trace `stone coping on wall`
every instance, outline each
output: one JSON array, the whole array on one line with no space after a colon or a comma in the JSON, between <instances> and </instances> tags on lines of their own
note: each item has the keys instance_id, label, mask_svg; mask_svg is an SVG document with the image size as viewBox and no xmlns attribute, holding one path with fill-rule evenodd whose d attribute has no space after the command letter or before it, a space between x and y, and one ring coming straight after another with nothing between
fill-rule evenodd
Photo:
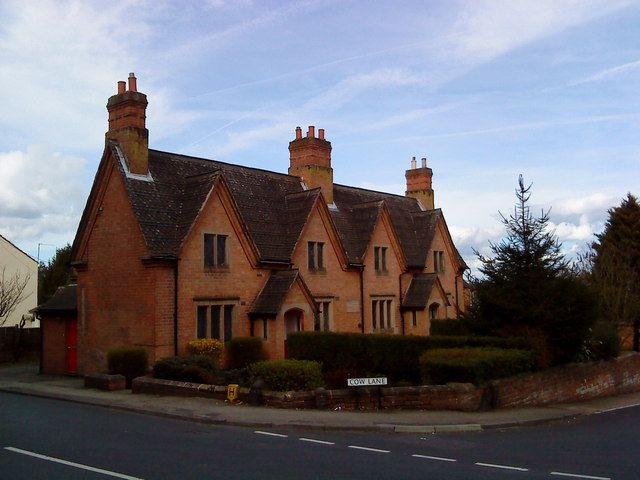
<instances>
[{"instance_id":1,"label":"stone coping on wall","mask_svg":"<svg viewBox=\"0 0 640 480\"><path fill-rule=\"evenodd\" d=\"M252 391L247 388L238 388L238 401L281 408L351 410L406 409L475 411L496 408L539 406L558 403L582 401L600 397L640 391L640 353L629 353L609 361L592 362L566 365L495 381L486 386L476 387L471 384L452 383L445 385L435 385L400 387L354 387L337 390L316 389L315 391L265 392ZM157 379L149 377L140 377L133 380L132 392L167 395L205 397L223 400L227 398L227 387Z\"/></svg>"}]
</instances>

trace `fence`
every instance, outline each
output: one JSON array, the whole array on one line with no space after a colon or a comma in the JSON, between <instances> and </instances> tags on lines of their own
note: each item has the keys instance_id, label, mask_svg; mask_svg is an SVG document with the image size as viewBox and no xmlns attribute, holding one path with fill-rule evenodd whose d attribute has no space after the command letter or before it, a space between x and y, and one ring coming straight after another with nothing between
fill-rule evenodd
<instances>
[{"instance_id":1,"label":"fence","mask_svg":"<svg viewBox=\"0 0 640 480\"><path fill-rule=\"evenodd\" d=\"M35 359L39 357L40 351L40 328L25 328L21 329L15 325L10 327L0 327L0 363L5 362L14 361L20 359Z\"/></svg>"}]
</instances>

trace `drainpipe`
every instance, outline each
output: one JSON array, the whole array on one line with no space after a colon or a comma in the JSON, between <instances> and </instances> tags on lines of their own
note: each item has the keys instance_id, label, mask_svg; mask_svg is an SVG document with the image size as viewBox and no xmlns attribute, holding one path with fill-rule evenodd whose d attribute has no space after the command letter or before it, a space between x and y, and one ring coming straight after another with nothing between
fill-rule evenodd
<instances>
[{"instance_id":1,"label":"drainpipe","mask_svg":"<svg viewBox=\"0 0 640 480\"><path fill-rule=\"evenodd\" d=\"M364 265L359 271L360 291L360 300L361 320L361 333L365 334L364 317Z\"/></svg>"},{"instance_id":2,"label":"drainpipe","mask_svg":"<svg viewBox=\"0 0 640 480\"><path fill-rule=\"evenodd\" d=\"M460 315L459 299L458 284L458 279L462 276L459 272L455 277L455 285L456 305L456 318L459 319Z\"/></svg>"},{"instance_id":3,"label":"drainpipe","mask_svg":"<svg viewBox=\"0 0 640 480\"><path fill-rule=\"evenodd\" d=\"M174 265L174 303L173 320L173 324L174 356L178 356L178 259L176 259Z\"/></svg>"},{"instance_id":4,"label":"drainpipe","mask_svg":"<svg viewBox=\"0 0 640 480\"><path fill-rule=\"evenodd\" d=\"M403 272L401 273L400 273L398 278L399 282L399 308L401 320L402 332L403 337L405 334L405 323L404 312L402 308L402 275L405 273Z\"/></svg>"}]
</instances>

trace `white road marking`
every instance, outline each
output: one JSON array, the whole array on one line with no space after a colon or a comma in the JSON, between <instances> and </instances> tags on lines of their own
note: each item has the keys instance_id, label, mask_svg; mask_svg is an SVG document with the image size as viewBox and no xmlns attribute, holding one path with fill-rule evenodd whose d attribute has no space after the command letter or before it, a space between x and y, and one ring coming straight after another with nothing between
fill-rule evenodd
<instances>
[{"instance_id":1,"label":"white road marking","mask_svg":"<svg viewBox=\"0 0 640 480\"><path fill-rule=\"evenodd\" d=\"M264 435L278 437L287 438L288 436L289 435L275 433L263 431L255 431L253 432L257 434Z\"/></svg>"},{"instance_id":2,"label":"white road marking","mask_svg":"<svg viewBox=\"0 0 640 480\"><path fill-rule=\"evenodd\" d=\"M349 445L348 448L361 450L374 452L381 453L390 453L390 451L388 450L377 449L373 448L358 446L353 445Z\"/></svg>"},{"instance_id":3,"label":"white road marking","mask_svg":"<svg viewBox=\"0 0 640 480\"><path fill-rule=\"evenodd\" d=\"M520 471L529 471L529 469L528 468L509 466L505 465L493 464L477 462L476 461L475 465L486 467L502 469Z\"/></svg>"},{"instance_id":4,"label":"white road marking","mask_svg":"<svg viewBox=\"0 0 640 480\"><path fill-rule=\"evenodd\" d=\"M320 440L307 438L302 437L298 439L301 440L299 441L314 443L325 445L335 445L335 443L333 442L324 441Z\"/></svg>"},{"instance_id":5,"label":"white road marking","mask_svg":"<svg viewBox=\"0 0 640 480\"><path fill-rule=\"evenodd\" d=\"M417 454L413 454L412 457L439 461L452 462L457 462L457 460L455 459L448 458L442 457L430 456Z\"/></svg>"},{"instance_id":6,"label":"white road marking","mask_svg":"<svg viewBox=\"0 0 640 480\"><path fill-rule=\"evenodd\" d=\"M142 480L140 478L114 472L69 461L64 460L40 454L33 452L12 447L4 447L4 449L12 452L34 457L40 459L72 467L106 475L127 480Z\"/></svg>"},{"instance_id":7,"label":"white road marking","mask_svg":"<svg viewBox=\"0 0 640 480\"><path fill-rule=\"evenodd\" d=\"M575 474L559 472L551 472L550 475L562 476L566 477L579 478L593 480L611 480L611 478L609 477L591 476L587 475Z\"/></svg>"},{"instance_id":8,"label":"white road marking","mask_svg":"<svg viewBox=\"0 0 640 480\"><path fill-rule=\"evenodd\" d=\"M635 403L637 404L628 405L601 410L600 410L594 413L596 414L600 414L612 412L621 410L629 408L632 408L640 406L640 403Z\"/></svg>"}]
</instances>

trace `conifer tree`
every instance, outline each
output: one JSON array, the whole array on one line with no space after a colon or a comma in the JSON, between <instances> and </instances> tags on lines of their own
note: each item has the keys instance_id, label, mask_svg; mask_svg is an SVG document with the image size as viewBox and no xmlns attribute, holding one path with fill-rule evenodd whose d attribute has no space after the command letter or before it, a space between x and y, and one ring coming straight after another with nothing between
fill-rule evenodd
<instances>
[{"instance_id":1,"label":"conifer tree","mask_svg":"<svg viewBox=\"0 0 640 480\"><path fill-rule=\"evenodd\" d=\"M59 286L65 285L69 282L71 274L71 268L70 264L71 256L71 245L67 245L56 250L54 257L46 264L41 263L39 271L38 296L38 304L42 303L51 297L56 291Z\"/></svg>"},{"instance_id":2,"label":"conifer tree","mask_svg":"<svg viewBox=\"0 0 640 480\"><path fill-rule=\"evenodd\" d=\"M608 210L609 217L606 223L604 231L596 236L597 240L593 245L594 254L593 258L592 281L599 294L600 312L603 319L616 325L623 326L631 326L635 324L634 333L634 349L638 349L638 330L640 319L640 205L636 197L629 193L619 206Z\"/></svg>"},{"instance_id":3,"label":"conifer tree","mask_svg":"<svg viewBox=\"0 0 640 480\"><path fill-rule=\"evenodd\" d=\"M507 335L527 335L536 343L542 354L541 364L561 363L572 360L580 349L583 341L595 319L595 306L587 285L571 274L568 264L561 251L561 245L549 227L549 211L543 211L539 217L532 216L529 205L531 185L525 187L524 179L520 175L516 195L517 201L513 213L509 217L501 216L506 229L506 237L498 243L490 243L492 257L487 257L475 252L482 265L479 270L485 276L474 284L474 303L470 311L468 323L471 328L479 333L489 333Z\"/></svg>"}]
</instances>

